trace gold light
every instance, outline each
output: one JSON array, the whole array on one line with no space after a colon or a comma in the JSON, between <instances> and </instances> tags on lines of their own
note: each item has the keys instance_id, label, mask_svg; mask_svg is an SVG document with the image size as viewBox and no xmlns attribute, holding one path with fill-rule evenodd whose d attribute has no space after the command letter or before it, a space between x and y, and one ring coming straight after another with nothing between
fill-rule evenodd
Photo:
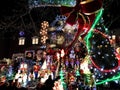
<instances>
[{"instance_id":1,"label":"gold light","mask_svg":"<svg viewBox=\"0 0 120 90\"><path fill-rule=\"evenodd\" d=\"M49 24L47 21L43 21L41 24L41 31L40 29L41 41L44 45L45 44L47 39L48 39L48 34L47 36L48 32L47 34L48 30Z\"/></svg>"}]
</instances>

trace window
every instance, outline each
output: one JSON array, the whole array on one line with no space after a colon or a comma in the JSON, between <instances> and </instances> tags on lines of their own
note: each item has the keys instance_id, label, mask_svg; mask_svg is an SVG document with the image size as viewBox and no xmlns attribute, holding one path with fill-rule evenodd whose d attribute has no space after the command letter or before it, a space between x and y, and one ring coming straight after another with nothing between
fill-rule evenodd
<instances>
[{"instance_id":1,"label":"window","mask_svg":"<svg viewBox=\"0 0 120 90\"><path fill-rule=\"evenodd\" d=\"M24 37L20 37L19 40L19 45L24 45L25 43L25 38Z\"/></svg>"},{"instance_id":2,"label":"window","mask_svg":"<svg viewBox=\"0 0 120 90\"><path fill-rule=\"evenodd\" d=\"M38 44L39 42L39 37L35 36L33 37L32 38L32 44Z\"/></svg>"}]
</instances>

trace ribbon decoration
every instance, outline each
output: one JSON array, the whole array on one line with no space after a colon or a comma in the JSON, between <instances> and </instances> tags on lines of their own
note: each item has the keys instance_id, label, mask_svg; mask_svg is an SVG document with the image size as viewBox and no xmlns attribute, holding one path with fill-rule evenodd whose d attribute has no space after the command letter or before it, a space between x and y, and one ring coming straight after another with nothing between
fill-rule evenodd
<instances>
[{"instance_id":1,"label":"ribbon decoration","mask_svg":"<svg viewBox=\"0 0 120 90\"><path fill-rule=\"evenodd\" d=\"M80 24L84 23L79 21L85 21L85 16L89 16L90 22L94 22L93 21L95 17L95 13L97 13L100 9L102 6L102 1L100 0L83 0L85 1L80 0L76 0L76 5L74 7L62 6L61 7L61 13L66 16L68 17L66 21L66 23L70 24L71 25L75 24L77 20ZM82 15L80 15L81 13L84 17L81 18L80 16Z\"/></svg>"},{"instance_id":2,"label":"ribbon decoration","mask_svg":"<svg viewBox=\"0 0 120 90\"><path fill-rule=\"evenodd\" d=\"M62 6L61 7L61 11L62 15L68 16L67 17L66 24L68 24L72 26L78 22L78 30L73 41L72 42L67 48L68 50L72 45L73 47L73 45L78 38L80 34L83 39L89 30L94 21L95 17L95 14L101 9L102 5L102 1L100 0L83 0L85 1L80 0L76 0L76 5L74 7Z\"/></svg>"}]
</instances>

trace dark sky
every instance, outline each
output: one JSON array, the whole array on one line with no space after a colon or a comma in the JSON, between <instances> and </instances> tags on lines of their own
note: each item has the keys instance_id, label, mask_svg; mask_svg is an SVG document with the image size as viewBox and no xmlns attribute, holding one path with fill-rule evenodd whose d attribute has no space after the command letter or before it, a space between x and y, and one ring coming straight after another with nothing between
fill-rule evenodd
<instances>
[{"instance_id":1,"label":"dark sky","mask_svg":"<svg viewBox=\"0 0 120 90\"><path fill-rule=\"evenodd\" d=\"M11 23L10 19L11 21L12 19L12 21L16 19L16 18L21 16L27 13L28 11L29 13L29 9L28 6L29 8L28 1L29 0L0 0L0 26L2 25ZM108 27L120 27L118 26L120 25L116 24L120 22L120 9L119 11L120 5L120 0L103 0L104 3L103 6L105 10L104 11L104 18L105 22ZM40 9L40 8L38 9L37 8L36 12L33 13L34 14L33 17L34 19L36 13L37 12L38 13L37 14L41 14ZM43 15L45 17L42 17L42 18L46 19L44 18L47 16ZM41 17L37 17L39 21L39 19ZM55 9L54 13L56 11ZM41 9L43 9L42 7ZM45 11L44 13L46 13ZM38 10L38 12L37 11Z\"/></svg>"}]
</instances>

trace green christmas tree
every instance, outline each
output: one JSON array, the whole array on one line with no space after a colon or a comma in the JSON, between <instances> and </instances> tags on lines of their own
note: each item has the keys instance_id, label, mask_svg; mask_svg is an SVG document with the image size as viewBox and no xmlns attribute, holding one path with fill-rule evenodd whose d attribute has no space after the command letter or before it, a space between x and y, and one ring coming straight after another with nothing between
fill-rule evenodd
<instances>
[{"instance_id":1,"label":"green christmas tree","mask_svg":"<svg viewBox=\"0 0 120 90\"><path fill-rule=\"evenodd\" d=\"M59 73L61 82L63 86L64 90L68 89L67 88L66 82L63 80L65 80L65 76L64 78L65 74L62 69L61 69Z\"/></svg>"}]
</instances>

